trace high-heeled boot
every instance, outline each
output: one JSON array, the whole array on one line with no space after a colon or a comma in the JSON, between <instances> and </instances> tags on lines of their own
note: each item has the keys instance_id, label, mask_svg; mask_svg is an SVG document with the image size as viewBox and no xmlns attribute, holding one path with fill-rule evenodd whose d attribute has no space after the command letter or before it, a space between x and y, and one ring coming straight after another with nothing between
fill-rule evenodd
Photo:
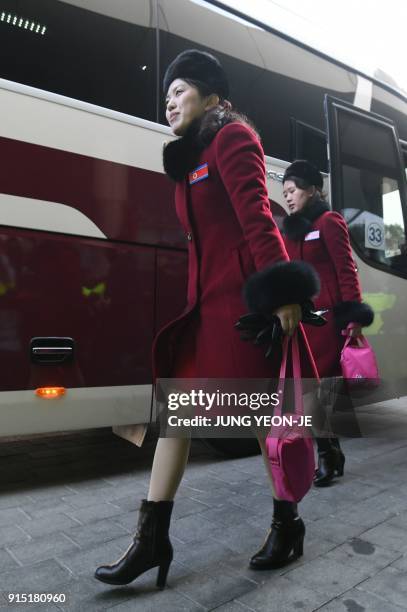
<instances>
[{"instance_id":1,"label":"high-heeled boot","mask_svg":"<svg viewBox=\"0 0 407 612\"><path fill-rule=\"evenodd\" d=\"M250 560L250 568L258 570L278 568L294 560L303 555L303 542L305 534L305 526L302 520L297 513L297 505L292 502L281 500L277 500L273 498L274 511L270 531L262 547Z\"/></svg>"},{"instance_id":2,"label":"high-heeled boot","mask_svg":"<svg viewBox=\"0 0 407 612\"><path fill-rule=\"evenodd\" d=\"M314 481L314 485L318 487L327 486L337 476L343 476L344 471L345 457L341 449L338 438L316 438L318 450L318 467L315 472Z\"/></svg>"},{"instance_id":3,"label":"high-heeled boot","mask_svg":"<svg viewBox=\"0 0 407 612\"><path fill-rule=\"evenodd\" d=\"M157 502L142 500L136 533L132 543L120 559L112 564L98 567L95 573L95 578L108 584L119 585L127 584L143 573L155 567L159 567L156 586L164 589L170 564L173 557L173 550L168 533L173 505L173 501L163 501Z\"/></svg>"}]
</instances>

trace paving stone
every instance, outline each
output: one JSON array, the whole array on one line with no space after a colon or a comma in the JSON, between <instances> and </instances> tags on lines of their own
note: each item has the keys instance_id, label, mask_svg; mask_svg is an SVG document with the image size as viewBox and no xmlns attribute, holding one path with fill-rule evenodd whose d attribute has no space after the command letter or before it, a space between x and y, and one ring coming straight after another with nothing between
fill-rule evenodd
<instances>
[{"instance_id":1,"label":"paving stone","mask_svg":"<svg viewBox=\"0 0 407 612\"><path fill-rule=\"evenodd\" d=\"M155 586L157 568L151 570L126 587L110 587L95 580L92 575L98 565L114 561L126 550L137 523L139 503L147 493L154 443L137 450L109 434L74 434L62 439L17 443L7 451L14 453L13 469L19 474L26 464L39 469L35 479L0 485L0 586L5 577L10 588L34 592L40 584L43 592L65 591L69 600L63 610L166 610L220 610L224 612L317 610L391 612L406 608L407 597L404 586L407 568L406 533L407 521L407 443L371 439L345 440L343 445L347 460L345 477L326 489L313 489L299 506L307 528L303 558L278 570L256 572L248 567L249 558L262 544L271 520L272 499L268 480L260 456L233 460L221 459L203 447L199 441L193 441L191 459L176 499L170 533L175 550L166 591L158 592ZM22 552L38 540L45 541L27 552L35 560L52 553L52 558L19 567L15 550ZM59 553L51 543L54 537L62 547ZM68 542L74 547L66 551L60 542ZM377 580L383 587L372 591ZM0 596L0 608L7 610Z\"/></svg>"},{"instance_id":2,"label":"paving stone","mask_svg":"<svg viewBox=\"0 0 407 612\"><path fill-rule=\"evenodd\" d=\"M69 529L78 526L78 522L64 514L60 513L50 513L45 517L28 520L20 525L21 529L30 536L36 538L42 536L47 536L53 533Z\"/></svg>"},{"instance_id":3,"label":"paving stone","mask_svg":"<svg viewBox=\"0 0 407 612\"><path fill-rule=\"evenodd\" d=\"M364 592L356 588L348 591L342 596L337 598L318 609L318 611L327 612L400 612L407 609L406 608L391 604L388 600L383 599L371 593Z\"/></svg>"},{"instance_id":4,"label":"paving stone","mask_svg":"<svg viewBox=\"0 0 407 612\"><path fill-rule=\"evenodd\" d=\"M357 525L352 525L344 522L336 516L329 516L317 519L316 521L306 521L306 527L309 532L317 531L326 539L339 544L353 537L357 537L365 531L364 527Z\"/></svg>"},{"instance_id":5,"label":"paving stone","mask_svg":"<svg viewBox=\"0 0 407 612\"><path fill-rule=\"evenodd\" d=\"M116 506L120 508L121 512L128 512L138 510L143 496L141 495L136 496L134 494L124 497L118 497L120 498L113 497L105 501L110 501Z\"/></svg>"},{"instance_id":6,"label":"paving stone","mask_svg":"<svg viewBox=\"0 0 407 612\"><path fill-rule=\"evenodd\" d=\"M0 549L0 573L6 571L15 567L19 567L19 565L16 560L12 557L8 551L3 549ZM1 577L0 579L0 584L1 582Z\"/></svg>"},{"instance_id":7,"label":"paving stone","mask_svg":"<svg viewBox=\"0 0 407 612\"><path fill-rule=\"evenodd\" d=\"M223 544L236 553L245 553L249 559L262 545L267 534L267 531L259 527L242 523L238 524L214 528L211 537L214 540Z\"/></svg>"},{"instance_id":8,"label":"paving stone","mask_svg":"<svg viewBox=\"0 0 407 612\"><path fill-rule=\"evenodd\" d=\"M407 571L407 553L403 555L398 557L391 565L391 567L394 567L400 570L404 570Z\"/></svg>"},{"instance_id":9,"label":"paving stone","mask_svg":"<svg viewBox=\"0 0 407 612\"><path fill-rule=\"evenodd\" d=\"M51 534L47 537L34 538L28 543L13 546L9 546L7 550L24 566L40 561L53 558L64 553L74 550L78 550L79 546L63 534Z\"/></svg>"},{"instance_id":10,"label":"paving stone","mask_svg":"<svg viewBox=\"0 0 407 612\"><path fill-rule=\"evenodd\" d=\"M323 495L324 501L329 503L334 502L340 505L350 502L359 502L372 497L381 493L383 489L375 485L367 483L362 480L354 478L351 479L346 477L345 479L336 479L331 486L323 488L323 491L319 491L321 498Z\"/></svg>"},{"instance_id":11,"label":"paving stone","mask_svg":"<svg viewBox=\"0 0 407 612\"><path fill-rule=\"evenodd\" d=\"M99 503L108 502L114 502L120 498L119 492L123 493L123 497L128 496L129 492L128 489L125 494L122 488L115 489L112 485L108 485L105 487L95 488L89 492L72 494L62 498L62 501L77 509L85 508ZM133 496L133 505L136 506L136 498Z\"/></svg>"},{"instance_id":12,"label":"paving stone","mask_svg":"<svg viewBox=\"0 0 407 612\"><path fill-rule=\"evenodd\" d=\"M288 570L285 576L296 584L306 586L306 587L324 594L328 597L334 597L357 585L369 575L369 570L365 567L356 568L353 566L347 566L330 559L326 555L317 558L292 570Z\"/></svg>"},{"instance_id":13,"label":"paving stone","mask_svg":"<svg viewBox=\"0 0 407 612\"><path fill-rule=\"evenodd\" d=\"M400 512L399 512L392 518L387 521L387 524L394 525L402 529L406 529L407 527L407 513L406 511L402 511Z\"/></svg>"},{"instance_id":14,"label":"paving stone","mask_svg":"<svg viewBox=\"0 0 407 612\"><path fill-rule=\"evenodd\" d=\"M138 512L134 511L116 515L114 515L111 520L115 523L120 526L124 529L129 533L134 533L136 529L138 518Z\"/></svg>"},{"instance_id":15,"label":"paving stone","mask_svg":"<svg viewBox=\"0 0 407 612\"><path fill-rule=\"evenodd\" d=\"M271 518L273 510L273 501L271 492L259 492L255 494L237 494L230 497L228 501L232 504L243 508L248 512L248 516L253 514L262 516L263 517L269 517L271 522Z\"/></svg>"},{"instance_id":16,"label":"paving stone","mask_svg":"<svg viewBox=\"0 0 407 612\"><path fill-rule=\"evenodd\" d=\"M407 552L407 531L403 528L386 521L379 525L363 533L363 538L370 542L391 550L402 552Z\"/></svg>"},{"instance_id":17,"label":"paving stone","mask_svg":"<svg viewBox=\"0 0 407 612\"><path fill-rule=\"evenodd\" d=\"M174 558L179 562L188 567L193 571L198 572L214 564L227 560L234 552L222 543L211 539L203 539L205 540L195 541L193 547L189 544L173 544L174 548Z\"/></svg>"},{"instance_id":18,"label":"paving stone","mask_svg":"<svg viewBox=\"0 0 407 612\"><path fill-rule=\"evenodd\" d=\"M402 501L397 496L387 496L385 492L366 500L352 505L351 511L341 513L341 520L352 525L360 526L368 529L395 517L397 512L404 508L407 500Z\"/></svg>"},{"instance_id":19,"label":"paving stone","mask_svg":"<svg viewBox=\"0 0 407 612\"><path fill-rule=\"evenodd\" d=\"M11 525L18 525L26 521L29 516L20 508L7 508L0 510L0 527Z\"/></svg>"},{"instance_id":20,"label":"paving stone","mask_svg":"<svg viewBox=\"0 0 407 612\"><path fill-rule=\"evenodd\" d=\"M126 602L107 608L113 612L131 612L135 611L144 612L156 612L160 609L166 612L202 612L207 609L183 595L170 589L164 591L150 590L148 589L144 591L136 590L131 598Z\"/></svg>"},{"instance_id":21,"label":"paving stone","mask_svg":"<svg viewBox=\"0 0 407 612\"><path fill-rule=\"evenodd\" d=\"M186 497L177 498L179 497L177 496L174 506L172 516L175 519L197 514L203 512L208 511L208 506L200 501Z\"/></svg>"},{"instance_id":22,"label":"paving stone","mask_svg":"<svg viewBox=\"0 0 407 612\"><path fill-rule=\"evenodd\" d=\"M374 485L378 482L381 483L386 483L389 487L398 485L405 482L405 473L406 469L404 465L402 467L390 462L389 465L383 466L381 462L378 462L377 465L367 462L362 464L353 470L353 473L365 482ZM387 463L388 457L386 454L385 457Z\"/></svg>"},{"instance_id":23,"label":"paving stone","mask_svg":"<svg viewBox=\"0 0 407 612\"><path fill-rule=\"evenodd\" d=\"M0 510L8 508L14 508L20 506L24 507L25 504L31 501L29 497L26 493L18 492L8 492L0 495Z\"/></svg>"},{"instance_id":24,"label":"paving stone","mask_svg":"<svg viewBox=\"0 0 407 612\"><path fill-rule=\"evenodd\" d=\"M48 504L51 502L56 501L60 502L61 498L65 495L71 494L72 492L69 487L69 485L59 485L55 484L45 487L38 484L25 489L26 494L30 496L31 501L40 502L44 502L44 504Z\"/></svg>"},{"instance_id":25,"label":"paving stone","mask_svg":"<svg viewBox=\"0 0 407 612\"><path fill-rule=\"evenodd\" d=\"M248 517L248 513L247 509L241 508L235 505L231 504L225 504L221 507L207 510L201 513L202 517L216 524L221 525L227 525L234 524L239 525L242 521L246 521Z\"/></svg>"},{"instance_id":26,"label":"paving stone","mask_svg":"<svg viewBox=\"0 0 407 612\"><path fill-rule=\"evenodd\" d=\"M334 501L327 502L324 497L322 492L320 490L317 494L313 491L305 497L298 506L299 510L299 513L303 519L315 520L329 516L331 516L338 512L338 504Z\"/></svg>"},{"instance_id":27,"label":"paving stone","mask_svg":"<svg viewBox=\"0 0 407 612\"><path fill-rule=\"evenodd\" d=\"M407 595L407 572L399 570L393 567L387 567L373 577L365 581L357 587L361 590L372 593L386 600L395 605L401 606L404 609L406 609Z\"/></svg>"},{"instance_id":28,"label":"paving stone","mask_svg":"<svg viewBox=\"0 0 407 612\"><path fill-rule=\"evenodd\" d=\"M218 486L209 491L197 492L191 494L191 499L198 501L204 505L207 509L211 509L223 506L226 502L232 503L234 498L234 492L232 492L225 486ZM177 504L177 498L176 501Z\"/></svg>"},{"instance_id":29,"label":"paving stone","mask_svg":"<svg viewBox=\"0 0 407 612\"><path fill-rule=\"evenodd\" d=\"M121 509L108 502L98 504L77 510L70 509L67 513L71 518L75 519L81 523L86 524L98 520L115 516L121 513Z\"/></svg>"},{"instance_id":30,"label":"paving stone","mask_svg":"<svg viewBox=\"0 0 407 612\"><path fill-rule=\"evenodd\" d=\"M9 526L0 527L0 547L17 544L28 541L32 538L18 526L8 525Z\"/></svg>"},{"instance_id":31,"label":"paving stone","mask_svg":"<svg viewBox=\"0 0 407 612\"><path fill-rule=\"evenodd\" d=\"M98 544L112 540L127 533L127 530L110 519L103 519L86 525L77 526L67 529L63 529L63 533L76 543L82 548L92 547Z\"/></svg>"},{"instance_id":32,"label":"paving stone","mask_svg":"<svg viewBox=\"0 0 407 612\"><path fill-rule=\"evenodd\" d=\"M190 577L177 580L172 580L172 588L178 592L188 597L193 601L207 608L212 609L222 604L230 601L254 590L258 585L254 582L241 576L232 576L211 572L196 574Z\"/></svg>"},{"instance_id":33,"label":"paving stone","mask_svg":"<svg viewBox=\"0 0 407 612\"><path fill-rule=\"evenodd\" d=\"M306 536L304 542L304 555L297 560L297 565L303 565L316 558L321 557L327 553L335 549L337 545L333 542L322 537L313 537L309 532Z\"/></svg>"},{"instance_id":34,"label":"paving stone","mask_svg":"<svg viewBox=\"0 0 407 612\"><path fill-rule=\"evenodd\" d=\"M245 485L245 482L250 479L250 475L239 470L233 469L233 463L229 461L227 465L220 466L216 466L216 470L209 470L209 476L225 482L230 485L238 484L243 489ZM258 469L264 469L263 464L260 464Z\"/></svg>"},{"instance_id":35,"label":"paving stone","mask_svg":"<svg viewBox=\"0 0 407 612\"><path fill-rule=\"evenodd\" d=\"M272 491L270 485L268 481L266 481L266 486L261 485L252 481L253 480L249 480L244 482L244 487L240 484L235 485L231 484L229 488L234 494L242 496L249 496L263 494L268 496L272 496Z\"/></svg>"},{"instance_id":36,"label":"paving stone","mask_svg":"<svg viewBox=\"0 0 407 612\"><path fill-rule=\"evenodd\" d=\"M72 480L66 485L67 490L65 494L69 495L73 493L80 494L89 494L93 491L101 489L105 489L109 486L114 486L114 483L107 480L103 478L89 479L79 478L79 476L77 480Z\"/></svg>"},{"instance_id":37,"label":"paving stone","mask_svg":"<svg viewBox=\"0 0 407 612\"><path fill-rule=\"evenodd\" d=\"M130 590L125 587L120 587L116 588L103 584L92 577L82 577L75 580L71 581L65 604L59 604L59 609L68 612L81 612L98 612L132 598Z\"/></svg>"},{"instance_id":38,"label":"paving stone","mask_svg":"<svg viewBox=\"0 0 407 612\"><path fill-rule=\"evenodd\" d=\"M216 608L216 612L249 612L253 610L253 609L236 600L235 600L228 602Z\"/></svg>"},{"instance_id":39,"label":"paving stone","mask_svg":"<svg viewBox=\"0 0 407 612\"><path fill-rule=\"evenodd\" d=\"M0 573L0 590L4 592L25 593L48 592L68 594L70 581L72 576L71 572L66 568L61 566L56 560L52 559L30 565L29 571L25 568L18 568Z\"/></svg>"},{"instance_id":40,"label":"paving stone","mask_svg":"<svg viewBox=\"0 0 407 612\"><path fill-rule=\"evenodd\" d=\"M196 540L201 540L212 537L217 527L215 524L198 515L189 515L179 519L171 521L170 532L171 537L175 536L183 543L190 543Z\"/></svg>"},{"instance_id":41,"label":"paving stone","mask_svg":"<svg viewBox=\"0 0 407 612\"><path fill-rule=\"evenodd\" d=\"M323 558L331 559L339 563L357 568L363 567L370 570L371 574L376 572L391 564L401 556L398 552L384 548L373 543L368 537L369 532L365 532L361 537L349 539L349 541L337 547L326 554Z\"/></svg>"},{"instance_id":42,"label":"paving stone","mask_svg":"<svg viewBox=\"0 0 407 612\"><path fill-rule=\"evenodd\" d=\"M249 562L252 555L256 550L255 548L251 551L246 551L243 553L235 553L226 557L221 560L210 565L210 570L214 573L229 575L237 575L245 578L259 585L269 581L272 575L281 575L284 573L284 569L265 571L255 571L249 567Z\"/></svg>"},{"instance_id":43,"label":"paving stone","mask_svg":"<svg viewBox=\"0 0 407 612\"><path fill-rule=\"evenodd\" d=\"M59 498L55 499L46 499L36 500L24 506L24 511L29 518L33 519L37 519L44 518L51 515L60 514L65 514L68 512L72 512L72 506L62 502Z\"/></svg>"},{"instance_id":44,"label":"paving stone","mask_svg":"<svg viewBox=\"0 0 407 612\"><path fill-rule=\"evenodd\" d=\"M127 487L130 492L135 487L136 481L139 486L144 485L146 491L148 491L148 476L144 473L140 475L134 473L133 471L129 474L123 471L122 473L115 472L110 476L104 476L104 480L109 484L114 486Z\"/></svg>"},{"instance_id":45,"label":"paving stone","mask_svg":"<svg viewBox=\"0 0 407 612\"><path fill-rule=\"evenodd\" d=\"M254 471L251 478L247 481L253 485L256 485L262 488L262 490L267 491L270 489L270 483L269 478L265 471L263 463L258 463L257 471ZM260 458L257 460L260 461Z\"/></svg>"},{"instance_id":46,"label":"paving stone","mask_svg":"<svg viewBox=\"0 0 407 612\"><path fill-rule=\"evenodd\" d=\"M94 546L91 548L87 548L78 552L69 552L56 555L56 559L73 574L76 576L92 577L97 567L109 563L115 562L121 555L124 552L121 546L114 540Z\"/></svg>"},{"instance_id":47,"label":"paving stone","mask_svg":"<svg viewBox=\"0 0 407 612\"><path fill-rule=\"evenodd\" d=\"M306 612L313 610L322 605L328 600L327 596L304 585L297 582L294 583L283 576L276 576L275 581L272 573L268 581L246 595L238 597L237 601L258 612L292 612L297 609Z\"/></svg>"},{"instance_id":48,"label":"paving stone","mask_svg":"<svg viewBox=\"0 0 407 612\"><path fill-rule=\"evenodd\" d=\"M190 474L184 476L183 481L186 485L191 487L198 491L203 495L212 491L216 490L220 490L224 491L226 497L230 493L230 488L226 482L221 480L215 479L211 476L206 475L201 473L197 473L197 475L193 476Z\"/></svg>"}]
</instances>

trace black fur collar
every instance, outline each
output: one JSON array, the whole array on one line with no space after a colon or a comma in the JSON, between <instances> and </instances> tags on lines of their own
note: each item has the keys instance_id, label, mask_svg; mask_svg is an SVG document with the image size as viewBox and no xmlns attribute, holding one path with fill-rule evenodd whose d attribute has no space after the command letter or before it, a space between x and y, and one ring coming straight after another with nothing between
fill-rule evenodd
<instances>
[{"instance_id":1,"label":"black fur collar","mask_svg":"<svg viewBox=\"0 0 407 612\"><path fill-rule=\"evenodd\" d=\"M217 133L223 126L236 120L236 116L232 113L218 108L211 111L207 112L204 118L193 122L184 136L167 144L164 149L163 154L163 161L164 169L168 176L175 181L180 181L184 179L188 173L196 167L201 152L210 144Z\"/></svg>"},{"instance_id":2,"label":"black fur collar","mask_svg":"<svg viewBox=\"0 0 407 612\"><path fill-rule=\"evenodd\" d=\"M330 209L327 203L322 200L316 200L316 201L308 205L301 211L285 217L283 221L283 233L291 240L296 241L300 241L304 238L306 234L310 232L312 228L313 222L325 212L329 211Z\"/></svg>"}]
</instances>

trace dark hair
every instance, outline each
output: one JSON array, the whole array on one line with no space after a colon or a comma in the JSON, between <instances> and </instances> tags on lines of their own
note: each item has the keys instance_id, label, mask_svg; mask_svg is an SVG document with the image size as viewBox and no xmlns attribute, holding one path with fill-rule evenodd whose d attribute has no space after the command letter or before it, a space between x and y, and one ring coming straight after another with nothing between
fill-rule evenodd
<instances>
[{"instance_id":1,"label":"dark hair","mask_svg":"<svg viewBox=\"0 0 407 612\"><path fill-rule=\"evenodd\" d=\"M249 126L261 141L260 135L254 125L247 116L234 109L230 101L219 96L220 100L219 105L205 112L200 124L199 136L203 145L208 145L212 140L217 131L225 124L233 122L238 122ZM186 79L181 79L197 89L202 98L214 93L208 84L198 80Z\"/></svg>"},{"instance_id":2,"label":"dark hair","mask_svg":"<svg viewBox=\"0 0 407 612\"><path fill-rule=\"evenodd\" d=\"M303 178L294 176L288 176L284 182L291 181L296 185L296 187L302 190L306 190L310 188L310 187L314 187L316 191L315 195L312 197L311 201L313 202L317 200L321 200L326 201L326 195L320 187L311 184Z\"/></svg>"}]
</instances>

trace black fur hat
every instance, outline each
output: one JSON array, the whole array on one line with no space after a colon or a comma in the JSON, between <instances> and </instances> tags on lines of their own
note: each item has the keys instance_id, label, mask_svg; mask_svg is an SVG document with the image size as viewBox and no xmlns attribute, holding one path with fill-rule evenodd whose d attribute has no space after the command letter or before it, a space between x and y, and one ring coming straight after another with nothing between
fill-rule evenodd
<instances>
[{"instance_id":1,"label":"black fur hat","mask_svg":"<svg viewBox=\"0 0 407 612\"><path fill-rule=\"evenodd\" d=\"M267 317L271 315L274 310L285 304L302 304L317 295L320 289L320 283L318 275L311 265L303 261L293 261L289 262L280 262L252 275L247 281L244 287L244 298L248 307L251 312L262 314Z\"/></svg>"},{"instance_id":2,"label":"black fur hat","mask_svg":"<svg viewBox=\"0 0 407 612\"><path fill-rule=\"evenodd\" d=\"M283 179L283 183L288 180L294 177L302 179L310 186L315 186L322 189L323 185L323 178L320 172L314 165L309 162L305 160L295 160L286 170Z\"/></svg>"},{"instance_id":3,"label":"black fur hat","mask_svg":"<svg viewBox=\"0 0 407 612\"><path fill-rule=\"evenodd\" d=\"M226 99L229 94L229 89L227 77L218 59L209 53L193 49L182 51L170 64L165 73L163 81L163 90L165 95L171 83L176 79L190 79L195 81L199 81L207 85L211 93L218 94L222 99Z\"/></svg>"}]
</instances>

